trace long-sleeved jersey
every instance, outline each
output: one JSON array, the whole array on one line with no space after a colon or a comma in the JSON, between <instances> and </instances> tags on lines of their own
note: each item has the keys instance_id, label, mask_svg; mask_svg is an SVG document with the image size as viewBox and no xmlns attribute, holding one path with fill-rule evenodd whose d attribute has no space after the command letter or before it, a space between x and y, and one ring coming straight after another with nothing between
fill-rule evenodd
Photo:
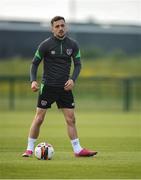
<instances>
[{"instance_id":1,"label":"long-sleeved jersey","mask_svg":"<svg viewBox=\"0 0 141 180\"><path fill-rule=\"evenodd\" d=\"M80 72L81 66L80 55L80 51L78 46L75 40L72 39L67 36L62 39L62 40L55 38L57 37L52 36L41 43L38 48L32 61L32 63L30 73L30 78L31 82L36 80L38 66L43 59L43 74L42 81L43 83L48 85L49 86L53 86L64 87L64 85L69 78L70 78L74 81L76 80ZM71 78L70 76L71 62L73 59L74 67L73 72Z\"/></svg>"}]
</instances>

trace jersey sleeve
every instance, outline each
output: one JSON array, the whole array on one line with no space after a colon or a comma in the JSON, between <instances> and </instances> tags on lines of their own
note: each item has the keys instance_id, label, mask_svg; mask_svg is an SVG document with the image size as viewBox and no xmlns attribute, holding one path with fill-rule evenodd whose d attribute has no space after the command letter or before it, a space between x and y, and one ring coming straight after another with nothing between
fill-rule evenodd
<instances>
[{"instance_id":1,"label":"jersey sleeve","mask_svg":"<svg viewBox=\"0 0 141 180\"><path fill-rule=\"evenodd\" d=\"M73 50L73 54L72 55L73 61L80 61L81 57L81 55L79 47L77 43L75 42L73 46L74 46Z\"/></svg>"},{"instance_id":2,"label":"jersey sleeve","mask_svg":"<svg viewBox=\"0 0 141 180\"><path fill-rule=\"evenodd\" d=\"M44 57L45 56L46 46L45 42L44 42L42 43L41 43L36 51L32 62L35 63L37 62L37 64L39 60L41 63L41 61Z\"/></svg>"},{"instance_id":3,"label":"jersey sleeve","mask_svg":"<svg viewBox=\"0 0 141 180\"><path fill-rule=\"evenodd\" d=\"M30 69L30 80L31 82L36 81L37 77L37 73L38 67L43 58L44 58L45 54L45 44L43 43L41 43L36 51L33 59L32 62Z\"/></svg>"},{"instance_id":4,"label":"jersey sleeve","mask_svg":"<svg viewBox=\"0 0 141 180\"><path fill-rule=\"evenodd\" d=\"M72 74L71 79L75 82L80 73L81 69L81 55L79 47L77 43L74 43L74 47L72 57L74 64L74 69Z\"/></svg>"}]
</instances>

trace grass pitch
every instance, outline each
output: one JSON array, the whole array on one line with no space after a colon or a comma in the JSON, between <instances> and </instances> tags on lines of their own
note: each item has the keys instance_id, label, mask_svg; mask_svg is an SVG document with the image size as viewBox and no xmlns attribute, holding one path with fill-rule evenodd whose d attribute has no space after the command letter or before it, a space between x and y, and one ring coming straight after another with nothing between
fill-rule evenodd
<instances>
[{"instance_id":1,"label":"grass pitch","mask_svg":"<svg viewBox=\"0 0 141 180\"><path fill-rule=\"evenodd\" d=\"M140 179L141 177L141 113L105 113L107 112L99 113L90 111L88 112L77 112L76 116L77 120L77 126L82 146L99 151L97 157L83 158L75 158L72 152L71 144L67 135L64 119L62 113L55 110L49 110L44 123L42 126L40 136L37 142L47 141L53 145L55 150L55 154L53 160L47 161L37 160L34 156L31 158L22 158L21 155L25 149L29 127L35 112L0 112L0 178L3 179Z\"/></svg>"}]
</instances>

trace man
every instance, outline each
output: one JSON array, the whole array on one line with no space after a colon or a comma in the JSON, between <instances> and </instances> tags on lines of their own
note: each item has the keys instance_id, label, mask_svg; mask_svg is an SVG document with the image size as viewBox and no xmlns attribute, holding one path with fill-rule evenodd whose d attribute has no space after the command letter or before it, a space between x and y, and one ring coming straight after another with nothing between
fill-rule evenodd
<instances>
[{"instance_id":1,"label":"man","mask_svg":"<svg viewBox=\"0 0 141 180\"><path fill-rule=\"evenodd\" d=\"M76 157L83 156L81 157L93 156L97 154L97 152L88 150L81 147L78 137L75 123L74 106L74 100L72 92L73 87L76 80L80 72L81 67L80 56L80 51L77 43L66 35L66 26L65 19L60 16L56 16L51 20L51 24L53 36L48 38L40 44L36 52L32 62L30 75L31 81L31 88L33 92L36 92L39 88L38 84L36 80L38 66L43 59L43 74L42 81L39 94L37 107L36 114L34 118L29 132L27 149L22 156L24 157L28 157L32 156L34 149L34 144L39 134L40 127L43 122L48 108L51 108L52 103L56 102L57 106L61 109L64 115L66 121L68 133L69 138L70 138L74 153ZM71 77L70 77L71 60L73 60L74 65L74 69Z\"/></svg>"}]
</instances>

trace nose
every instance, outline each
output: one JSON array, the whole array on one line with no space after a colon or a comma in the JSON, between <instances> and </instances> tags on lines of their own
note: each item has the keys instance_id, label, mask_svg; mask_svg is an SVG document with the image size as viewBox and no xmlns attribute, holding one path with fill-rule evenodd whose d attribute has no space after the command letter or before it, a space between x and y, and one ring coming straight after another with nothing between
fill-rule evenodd
<instances>
[{"instance_id":1,"label":"nose","mask_svg":"<svg viewBox=\"0 0 141 180\"><path fill-rule=\"evenodd\" d=\"M59 26L59 30L62 30L64 28L61 26Z\"/></svg>"}]
</instances>

